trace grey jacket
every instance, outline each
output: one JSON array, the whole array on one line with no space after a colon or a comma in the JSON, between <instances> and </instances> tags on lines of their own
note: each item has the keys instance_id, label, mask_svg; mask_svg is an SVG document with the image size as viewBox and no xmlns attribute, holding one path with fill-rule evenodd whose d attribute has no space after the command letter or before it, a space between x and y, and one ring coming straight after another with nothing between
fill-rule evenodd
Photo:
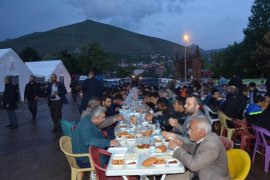
<instances>
[{"instance_id":1,"label":"grey jacket","mask_svg":"<svg viewBox=\"0 0 270 180\"><path fill-rule=\"evenodd\" d=\"M198 173L200 179L215 180L227 180L231 179L229 173L228 166L228 162L225 148L220 139L219 136L212 132L207 134L207 135L200 144L197 150L195 155L192 155L195 147L195 143L190 143L188 144L184 143L182 147L178 147L172 156L176 158L181 161L183 165L191 171Z\"/></svg>"}]
</instances>

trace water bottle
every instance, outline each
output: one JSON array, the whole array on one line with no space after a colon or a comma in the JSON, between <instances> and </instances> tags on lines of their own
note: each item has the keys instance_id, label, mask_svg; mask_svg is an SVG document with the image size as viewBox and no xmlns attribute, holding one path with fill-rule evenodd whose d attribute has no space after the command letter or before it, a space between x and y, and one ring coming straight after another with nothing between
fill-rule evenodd
<instances>
[{"instance_id":1,"label":"water bottle","mask_svg":"<svg viewBox=\"0 0 270 180\"><path fill-rule=\"evenodd\" d=\"M158 119L156 121L156 133L158 136L162 134L161 133L160 123Z\"/></svg>"},{"instance_id":2,"label":"water bottle","mask_svg":"<svg viewBox=\"0 0 270 180\"><path fill-rule=\"evenodd\" d=\"M153 135L151 135L150 138L150 153L155 153L156 149L155 148L155 143Z\"/></svg>"}]
</instances>

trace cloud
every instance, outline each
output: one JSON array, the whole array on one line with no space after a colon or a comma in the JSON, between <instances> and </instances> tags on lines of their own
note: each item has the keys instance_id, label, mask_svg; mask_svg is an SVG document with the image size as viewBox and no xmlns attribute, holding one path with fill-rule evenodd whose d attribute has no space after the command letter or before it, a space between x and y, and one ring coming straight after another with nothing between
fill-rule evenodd
<instances>
[{"instance_id":1,"label":"cloud","mask_svg":"<svg viewBox=\"0 0 270 180\"><path fill-rule=\"evenodd\" d=\"M138 29L145 25L141 23L146 19L151 19L151 17L155 17L161 14L168 13L181 13L183 10L183 5L191 1L185 0L113 0L113 4L111 0L66 0L70 5L76 8L84 14L85 18L103 22L127 28L128 29ZM162 22L157 22L158 25Z\"/></svg>"},{"instance_id":2,"label":"cloud","mask_svg":"<svg viewBox=\"0 0 270 180\"><path fill-rule=\"evenodd\" d=\"M164 39L178 43L183 44L182 37L184 33L190 33L190 39L189 44L197 44L206 49L224 47L235 41L240 42L243 38L242 30L247 26L248 18L250 14L250 8L254 0L239 1L231 0L203 0L205 1L197 0L56 0L48 0L44 1L30 0L1 0L0 11L1 30L0 37L0 41L9 38L15 38L19 36L35 32L46 31L54 28L79 22L90 19L120 27L135 32ZM241 7L241 12L238 8Z\"/></svg>"}]
</instances>

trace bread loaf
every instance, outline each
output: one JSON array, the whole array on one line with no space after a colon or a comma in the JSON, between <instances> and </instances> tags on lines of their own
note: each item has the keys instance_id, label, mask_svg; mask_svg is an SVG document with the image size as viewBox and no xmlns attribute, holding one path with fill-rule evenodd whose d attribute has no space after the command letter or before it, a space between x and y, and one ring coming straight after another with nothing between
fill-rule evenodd
<instances>
[{"instance_id":1,"label":"bread loaf","mask_svg":"<svg viewBox=\"0 0 270 180\"><path fill-rule=\"evenodd\" d=\"M156 158L154 157L149 157L151 158L147 158L147 159L143 161L142 165L145 166L150 166L156 163Z\"/></svg>"},{"instance_id":2,"label":"bread loaf","mask_svg":"<svg viewBox=\"0 0 270 180\"><path fill-rule=\"evenodd\" d=\"M156 152L161 153L165 152L167 149L168 148L164 145L163 145L156 147Z\"/></svg>"}]
</instances>

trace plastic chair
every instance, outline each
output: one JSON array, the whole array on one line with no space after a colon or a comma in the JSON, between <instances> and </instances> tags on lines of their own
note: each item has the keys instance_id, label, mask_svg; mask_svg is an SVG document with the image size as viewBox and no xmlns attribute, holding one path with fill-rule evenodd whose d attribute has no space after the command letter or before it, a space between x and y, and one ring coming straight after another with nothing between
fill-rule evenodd
<instances>
[{"instance_id":1,"label":"plastic chair","mask_svg":"<svg viewBox=\"0 0 270 180\"><path fill-rule=\"evenodd\" d=\"M253 157L252 162L254 163L256 153L259 147L261 147L265 149L265 162L264 171L267 172L268 172L269 168L270 158L270 143L265 140L270 138L270 131L269 131L264 128L258 126L252 125L252 127L255 132L256 136L256 140L254 148Z\"/></svg>"},{"instance_id":2,"label":"plastic chair","mask_svg":"<svg viewBox=\"0 0 270 180\"><path fill-rule=\"evenodd\" d=\"M228 159L228 166L230 175L233 180L244 180L247 176L249 172L251 164L251 161L249 156L247 152L243 150L239 149L232 149L227 151L226 151Z\"/></svg>"},{"instance_id":3,"label":"plastic chair","mask_svg":"<svg viewBox=\"0 0 270 180\"><path fill-rule=\"evenodd\" d=\"M218 115L218 113L212 111L207 105L203 105L203 109L205 113L206 117L207 116L211 123L212 124L215 122L219 121L219 118L212 118L212 115L211 117L210 113L214 115Z\"/></svg>"},{"instance_id":4,"label":"plastic chair","mask_svg":"<svg viewBox=\"0 0 270 180\"><path fill-rule=\"evenodd\" d=\"M100 156L105 156L109 157L112 155L109 152L104 149L99 148L92 146L89 149L90 155L90 159L91 163L94 167L94 169L96 173L96 178L99 180L123 180L123 178L118 176L106 176L105 172L106 170L106 169L101 167ZM131 177L133 176L127 178L130 180L136 180L139 178L135 177Z\"/></svg>"},{"instance_id":5,"label":"plastic chair","mask_svg":"<svg viewBox=\"0 0 270 180\"><path fill-rule=\"evenodd\" d=\"M220 138L226 150L228 150L233 149L234 145L233 141L223 136L220 136Z\"/></svg>"},{"instance_id":6,"label":"plastic chair","mask_svg":"<svg viewBox=\"0 0 270 180\"><path fill-rule=\"evenodd\" d=\"M61 150L63 151L70 165L71 169L71 180L82 180L83 172L89 172L93 170L93 168L81 168L77 165L75 157L89 157L89 154L73 154L72 151L71 138L68 136L62 136L59 142Z\"/></svg>"},{"instance_id":7,"label":"plastic chair","mask_svg":"<svg viewBox=\"0 0 270 180\"><path fill-rule=\"evenodd\" d=\"M232 121L232 119L225 115L222 111L218 111L218 117L220 121L221 125L221 129L220 136L222 136L225 129L226 131L227 129L227 138L231 140L232 135L235 129L233 128L229 128L227 124L227 121L226 120Z\"/></svg>"},{"instance_id":8,"label":"plastic chair","mask_svg":"<svg viewBox=\"0 0 270 180\"><path fill-rule=\"evenodd\" d=\"M76 124L76 122L72 121L68 121L63 119L61 120L60 121L60 122L62 129L64 133L64 135L72 137L71 136L72 132L75 128Z\"/></svg>"},{"instance_id":9,"label":"plastic chair","mask_svg":"<svg viewBox=\"0 0 270 180\"><path fill-rule=\"evenodd\" d=\"M233 141L235 142L237 137L240 137L241 139L241 143L240 148L244 150L246 147L249 152L251 151L251 140L253 139L255 140L256 138L254 134L250 133L249 129L253 129L250 127L248 127L247 122L245 119L241 120L236 119L233 121L235 128L235 129L233 137Z\"/></svg>"}]
</instances>

